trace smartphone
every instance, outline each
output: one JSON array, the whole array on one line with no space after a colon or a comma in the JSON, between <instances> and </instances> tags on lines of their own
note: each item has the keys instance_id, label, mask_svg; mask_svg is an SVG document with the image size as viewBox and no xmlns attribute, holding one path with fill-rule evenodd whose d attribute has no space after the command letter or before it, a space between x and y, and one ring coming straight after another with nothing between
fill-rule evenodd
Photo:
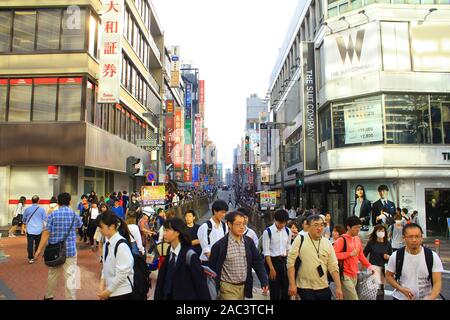
<instances>
[{"instance_id":1,"label":"smartphone","mask_svg":"<svg viewBox=\"0 0 450 320\"><path fill-rule=\"evenodd\" d=\"M319 272L319 277L320 277L324 276L324 272L322 267L320 264L317 268L318 274Z\"/></svg>"}]
</instances>

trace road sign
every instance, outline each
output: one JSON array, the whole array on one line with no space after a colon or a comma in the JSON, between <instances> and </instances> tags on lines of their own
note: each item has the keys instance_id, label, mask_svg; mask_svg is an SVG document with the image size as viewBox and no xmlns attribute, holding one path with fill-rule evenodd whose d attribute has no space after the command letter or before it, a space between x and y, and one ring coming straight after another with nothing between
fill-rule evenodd
<instances>
[{"instance_id":1,"label":"road sign","mask_svg":"<svg viewBox=\"0 0 450 320\"><path fill-rule=\"evenodd\" d=\"M149 172L146 177L147 177L147 181L149 182L153 182L155 179L155 173L153 172Z\"/></svg>"},{"instance_id":2,"label":"road sign","mask_svg":"<svg viewBox=\"0 0 450 320\"><path fill-rule=\"evenodd\" d=\"M136 145L139 147L157 147L157 144L156 139L152 138L154 139L138 139Z\"/></svg>"}]
</instances>

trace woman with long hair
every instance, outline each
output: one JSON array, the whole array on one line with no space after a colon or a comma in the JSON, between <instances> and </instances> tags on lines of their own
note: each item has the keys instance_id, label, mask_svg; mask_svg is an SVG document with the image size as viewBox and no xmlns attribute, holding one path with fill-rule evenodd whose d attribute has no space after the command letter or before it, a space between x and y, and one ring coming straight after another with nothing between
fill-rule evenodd
<instances>
[{"instance_id":1,"label":"woman with long hair","mask_svg":"<svg viewBox=\"0 0 450 320\"><path fill-rule=\"evenodd\" d=\"M10 238L11 237L16 237L15 234L18 228L20 227L21 229L21 235L25 235L25 224L23 224L23 215L25 210L26 198L22 195L19 200L16 208L14 212L14 216L12 222L12 226L8 232Z\"/></svg>"},{"instance_id":2,"label":"woman with long hair","mask_svg":"<svg viewBox=\"0 0 450 320\"><path fill-rule=\"evenodd\" d=\"M159 271L157 281L154 298L156 300L209 300L210 298L205 276L197 253L191 249L191 240L187 231L185 223L182 219L178 218L169 219L164 222L164 238L166 242L170 243L170 250L163 262Z\"/></svg>"},{"instance_id":3,"label":"woman with long hair","mask_svg":"<svg viewBox=\"0 0 450 320\"><path fill-rule=\"evenodd\" d=\"M353 207L352 214L360 219L362 223L362 227L361 231L369 231L369 225L372 213L372 206L371 201L367 200L365 190L362 185L357 185L355 189L355 203Z\"/></svg>"},{"instance_id":4,"label":"woman with long hair","mask_svg":"<svg viewBox=\"0 0 450 320\"><path fill-rule=\"evenodd\" d=\"M132 287L134 272L133 268L134 264L134 259L129 246L130 242L130 236L128 228L125 222L111 211L107 211L99 216L99 226L102 233L106 240L103 253L104 259L100 286L100 290L98 297L102 300L132 300Z\"/></svg>"},{"instance_id":5,"label":"woman with long hair","mask_svg":"<svg viewBox=\"0 0 450 320\"><path fill-rule=\"evenodd\" d=\"M380 288L377 296L377 300L384 300L384 285L385 281L384 277L385 271L385 264L389 259L392 254L392 248L390 243L388 240L387 232L386 228L382 225L376 225L374 229L364 250L364 255L369 258L369 262L373 265L379 267L380 271Z\"/></svg>"}]
</instances>

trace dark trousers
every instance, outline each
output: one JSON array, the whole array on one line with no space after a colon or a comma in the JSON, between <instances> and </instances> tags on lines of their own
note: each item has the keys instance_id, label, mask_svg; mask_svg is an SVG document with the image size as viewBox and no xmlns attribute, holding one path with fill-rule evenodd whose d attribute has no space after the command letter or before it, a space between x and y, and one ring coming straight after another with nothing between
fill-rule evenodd
<instances>
[{"instance_id":1,"label":"dark trousers","mask_svg":"<svg viewBox=\"0 0 450 320\"><path fill-rule=\"evenodd\" d=\"M97 225L95 220L91 220L89 223L87 232L88 232L89 239L90 241L90 245L93 246L94 244L94 236L96 231Z\"/></svg>"},{"instance_id":2,"label":"dark trousers","mask_svg":"<svg viewBox=\"0 0 450 320\"><path fill-rule=\"evenodd\" d=\"M272 264L276 272L276 280L269 280L270 300L289 300L288 293L288 288L289 286L287 273L286 258L277 258L271 257ZM267 274L271 274L266 262L265 267L266 265Z\"/></svg>"},{"instance_id":3,"label":"dark trousers","mask_svg":"<svg viewBox=\"0 0 450 320\"><path fill-rule=\"evenodd\" d=\"M313 301L318 300L316 301L323 300L332 300L332 294L330 289L328 288L323 289L319 290L305 289L300 289L299 287L298 291L299 297L300 295L301 300L308 300Z\"/></svg>"},{"instance_id":4,"label":"dark trousers","mask_svg":"<svg viewBox=\"0 0 450 320\"><path fill-rule=\"evenodd\" d=\"M38 248L40 243L41 238L41 234L39 235L34 235L27 233L27 243L28 259L30 260L34 258L34 254Z\"/></svg>"}]
</instances>

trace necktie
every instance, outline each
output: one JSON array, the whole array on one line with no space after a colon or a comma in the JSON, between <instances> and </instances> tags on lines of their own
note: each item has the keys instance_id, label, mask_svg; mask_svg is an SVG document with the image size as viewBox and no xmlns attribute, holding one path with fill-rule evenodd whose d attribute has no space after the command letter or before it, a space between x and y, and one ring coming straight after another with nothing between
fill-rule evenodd
<instances>
[{"instance_id":1,"label":"necktie","mask_svg":"<svg viewBox=\"0 0 450 320\"><path fill-rule=\"evenodd\" d=\"M174 273L176 263L175 260L176 255L172 251L167 269L164 286L164 294L166 298L169 298L172 294L173 273Z\"/></svg>"},{"instance_id":2,"label":"necktie","mask_svg":"<svg viewBox=\"0 0 450 320\"><path fill-rule=\"evenodd\" d=\"M110 242L106 242L105 251L105 255L104 259L105 261L107 257L109 252L109 248Z\"/></svg>"}]
</instances>

